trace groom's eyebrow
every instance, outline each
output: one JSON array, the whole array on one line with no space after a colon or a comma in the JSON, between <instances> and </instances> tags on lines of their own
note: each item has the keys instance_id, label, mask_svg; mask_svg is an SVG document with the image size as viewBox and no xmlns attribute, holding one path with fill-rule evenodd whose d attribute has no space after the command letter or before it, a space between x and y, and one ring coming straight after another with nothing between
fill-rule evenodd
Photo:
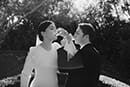
<instances>
[{"instance_id":1,"label":"groom's eyebrow","mask_svg":"<svg viewBox=\"0 0 130 87\"><path fill-rule=\"evenodd\" d=\"M77 34L79 34L79 31L74 32Z\"/></svg>"}]
</instances>

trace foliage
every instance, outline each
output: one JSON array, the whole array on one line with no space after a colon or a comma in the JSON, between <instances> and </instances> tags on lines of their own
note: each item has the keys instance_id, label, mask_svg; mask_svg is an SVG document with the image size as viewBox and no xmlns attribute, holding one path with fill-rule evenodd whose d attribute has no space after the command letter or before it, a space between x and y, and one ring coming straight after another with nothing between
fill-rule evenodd
<instances>
[{"instance_id":1,"label":"foliage","mask_svg":"<svg viewBox=\"0 0 130 87\"><path fill-rule=\"evenodd\" d=\"M6 26L8 22L12 20L12 22L17 22L13 20L16 16L18 21L20 19L23 17L28 17L32 15L32 13L39 13L36 15L42 15L38 18L43 18L47 17L49 19L57 20L62 22L63 21L67 18L67 22L63 22L63 24L67 24L65 23L70 22L75 21L73 20L80 21L82 20L93 21L91 22L95 21L99 23L101 26L101 24L103 25L105 20L106 21L105 17L111 15L114 17L122 19L120 20L125 20L129 21L130 15L130 4L129 0L91 0L86 1L86 0L81 1L79 0L73 1L75 0L2 0L0 3L0 15L1 13L0 21L0 25L2 29L4 25L5 22ZM60 20L57 19L61 18L60 19ZM9 24L12 25L12 23ZM123 17L124 15L124 19ZM88 3L90 4L87 4ZM82 7L79 7L80 6Z\"/></svg>"},{"instance_id":2,"label":"foliage","mask_svg":"<svg viewBox=\"0 0 130 87\"><path fill-rule=\"evenodd\" d=\"M128 0L81 0L83 1L77 0L1 0L0 3L0 38L1 48L4 49L12 49L16 50L20 49L25 50L23 49L28 49L30 46L35 45L35 37L38 24L42 21L48 19L52 20L56 23L58 27L64 27L70 32L74 32L74 31L78 22L89 22L93 24L96 29L97 35L96 33L97 39L96 43L99 45L97 46L103 53L104 54L108 56L106 57L112 58L119 54L121 39L126 40L126 36L128 41L129 34L123 34L124 30L128 31L129 24L130 20L130 1ZM21 39L21 42L17 40ZM14 40L14 42L11 41ZM125 24L126 26L123 25Z\"/></svg>"},{"instance_id":3,"label":"foliage","mask_svg":"<svg viewBox=\"0 0 130 87\"><path fill-rule=\"evenodd\" d=\"M130 18L130 1L128 0L87 0L89 1L84 0L80 1L80 0L32 0L1 0L0 3L0 15L1 13L0 20L0 35L1 49L12 49L16 50L21 49L28 49L30 46L35 45L35 36L38 24L42 21L48 19L52 20L56 23L58 27L62 27L66 28L69 32L73 33L75 30L77 23L82 22L88 22L92 23L97 30L96 29L97 35L96 33L97 39L96 44L98 44L98 48L104 53L102 54L107 54L110 59L113 53L118 54L119 54L117 50L119 50L120 40L122 38L127 38L128 39L129 34L125 35L121 33L123 30L127 30L129 29L124 29L129 26ZM21 42L17 41L21 39ZM127 26L122 26L125 24ZM11 41L14 40L14 42Z\"/></svg>"},{"instance_id":4,"label":"foliage","mask_svg":"<svg viewBox=\"0 0 130 87\"><path fill-rule=\"evenodd\" d=\"M128 72L128 75L130 71L126 71L130 69L130 58L129 60L130 54L130 45L129 47L130 41L130 0L1 0L0 3L0 49L3 50L29 50L29 47L35 45L37 27L41 21L49 19L49 20L53 20L56 23L57 27L63 27L72 33L74 32L76 28L78 23L83 22L89 22L93 24L96 29L96 34L95 32L96 40L96 46L97 48L101 53L105 61L115 65L119 69L121 73ZM130 75L126 76L130 78Z\"/></svg>"},{"instance_id":5,"label":"foliage","mask_svg":"<svg viewBox=\"0 0 130 87\"><path fill-rule=\"evenodd\" d=\"M15 27L15 31L14 29L9 31L7 36L6 36L4 41L1 45L1 49L4 50L29 50L30 45L31 46L34 46L35 44L35 31L31 22L27 20L22 22L24 23L23 24L19 24L19 25Z\"/></svg>"}]
</instances>

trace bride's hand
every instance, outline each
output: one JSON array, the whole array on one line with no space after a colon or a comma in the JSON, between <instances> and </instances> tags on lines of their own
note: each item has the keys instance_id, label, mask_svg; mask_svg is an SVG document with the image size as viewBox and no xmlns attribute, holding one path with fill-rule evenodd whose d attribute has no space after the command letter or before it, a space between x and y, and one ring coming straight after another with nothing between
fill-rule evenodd
<instances>
[{"instance_id":1,"label":"bride's hand","mask_svg":"<svg viewBox=\"0 0 130 87\"><path fill-rule=\"evenodd\" d=\"M66 30L63 28L58 28L56 31L56 35L58 36L62 36L63 38L67 37L68 33L67 30Z\"/></svg>"},{"instance_id":2,"label":"bride's hand","mask_svg":"<svg viewBox=\"0 0 130 87\"><path fill-rule=\"evenodd\" d=\"M69 44L72 40L73 36L70 34L69 33L66 37L66 38Z\"/></svg>"},{"instance_id":3,"label":"bride's hand","mask_svg":"<svg viewBox=\"0 0 130 87\"><path fill-rule=\"evenodd\" d=\"M70 40L71 41L73 36L67 32L68 31L63 28L58 28L56 31L56 35L58 36L62 36L62 37L67 39L69 44Z\"/></svg>"}]
</instances>

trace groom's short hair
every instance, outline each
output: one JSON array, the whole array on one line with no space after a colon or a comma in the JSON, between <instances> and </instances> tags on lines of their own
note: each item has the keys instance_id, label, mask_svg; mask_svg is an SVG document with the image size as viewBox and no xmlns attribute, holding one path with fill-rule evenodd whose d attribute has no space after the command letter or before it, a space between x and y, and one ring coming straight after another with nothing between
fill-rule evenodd
<instances>
[{"instance_id":1,"label":"groom's short hair","mask_svg":"<svg viewBox=\"0 0 130 87\"><path fill-rule=\"evenodd\" d=\"M94 38L95 28L91 25L93 24L87 23L80 23L79 26L82 31L84 35L89 35L89 38L91 42L95 39Z\"/></svg>"}]
</instances>

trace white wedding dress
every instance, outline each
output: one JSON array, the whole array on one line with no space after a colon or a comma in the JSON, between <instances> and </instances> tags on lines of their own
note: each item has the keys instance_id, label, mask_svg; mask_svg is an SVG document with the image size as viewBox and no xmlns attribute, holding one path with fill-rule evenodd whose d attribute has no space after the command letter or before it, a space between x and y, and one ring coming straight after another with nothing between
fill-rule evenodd
<instances>
[{"instance_id":1,"label":"white wedding dress","mask_svg":"<svg viewBox=\"0 0 130 87\"><path fill-rule=\"evenodd\" d=\"M32 82L30 87L58 87L57 74L56 75L57 69L57 53L56 49L54 45L52 45L52 49L49 51L47 51L39 45L35 47L33 47L31 48L26 60L26 62L23 69L23 72L26 73L30 72L33 69L35 69L35 76Z\"/></svg>"}]
</instances>

